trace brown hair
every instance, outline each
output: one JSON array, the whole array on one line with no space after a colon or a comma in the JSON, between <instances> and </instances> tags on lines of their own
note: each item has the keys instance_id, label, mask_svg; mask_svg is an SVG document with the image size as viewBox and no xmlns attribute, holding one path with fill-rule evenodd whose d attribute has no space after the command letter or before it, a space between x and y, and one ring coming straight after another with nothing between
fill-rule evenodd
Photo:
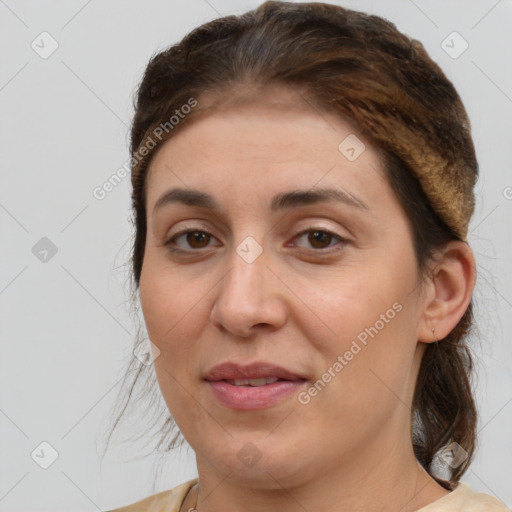
<instances>
[{"instance_id":1,"label":"brown hair","mask_svg":"<svg viewBox=\"0 0 512 512\"><path fill-rule=\"evenodd\" d=\"M441 70L429 57L420 43L399 32L393 24L382 18L323 3L298 3L270 1L243 15L219 18L196 28L181 41L151 58L137 92L131 136L132 170L132 201L135 229L132 258L133 278L138 289L144 253L146 234L145 178L151 155L141 158L139 148L154 138L155 129L183 105L212 91L227 91L243 83L263 85L275 83L307 91L317 105L347 119L382 152L388 180L410 220L418 266L423 276L427 277L437 249L450 240L464 240L474 207L473 186L479 173L466 113L457 92ZM423 357L414 396L411 418L414 449L417 459L429 473L447 488L458 481L469 465L475 448L476 412L470 381L472 362L466 340L472 326L472 301L459 323L445 339L428 345ZM441 449L451 442L457 442L469 455L453 472L447 482L435 476L434 462ZM141 366L134 357L126 377L132 378L127 398L112 430L116 427L133 395L137 383L146 371L146 382L153 390L156 386L152 367ZM163 420L158 447L172 448L179 439L172 418L168 412L158 417ZM159 146L186 123L187 117L163 136L155 145ZM136 397L139 402L145 395L144 391Z\"/></svg>"}]
</instances>

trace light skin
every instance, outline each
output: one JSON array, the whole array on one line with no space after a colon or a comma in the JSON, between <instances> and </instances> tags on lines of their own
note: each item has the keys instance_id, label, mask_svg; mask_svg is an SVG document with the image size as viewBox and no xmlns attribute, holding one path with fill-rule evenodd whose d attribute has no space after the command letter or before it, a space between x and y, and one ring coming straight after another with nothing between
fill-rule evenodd
<instances>
[{"instance_id":1,"label":"light skin","mask_svg":"<svg viewBox=\"0 0 512 512\"><path fill-rule=\"evenodd\" d=\"M200 486L188 495L182 511L194 506L197 496L199 512L264 511L414 511L448 494L417 464L411 444L410 417L414 387L422 355L427 344L446 336L457 324L469 304L476 279L473 252L463 242L451 242L444 247L430 277L422 284L413 248L412 233L405 213L385 178L382 159L369 141L359 158L350 162L337 146L354 131L348 123L331 113L317 111L292 90L277 89L254 92L250 90L179 130L154 154L146 180L147 238L140 282L140 300L149 336L160 352L154 363L160 389L176 423L196 454ZM308 404L299 403L296 394L267 409L252 411L231 410L218 402L202 376L219 362L269 361L306 377L305 391L323 375L366 327L374 325L396 302L403 308L388 322ZM368 209L328 200L271 212L270 205L275 195L295 190L315 191L321 188L343 190L366 204ZM219 202L220 210L169 202L154 210L158 199L172 188L197 189ZM250 264L235 249L248 237L252 237L264 251ZM262 458L249 468L236 455L249 442L255 445ZM164 243L186 229L193 233L176 237L170 247ZM199 107L209 104L207 98L199 98Z\"/></svg>"}]
</instances>

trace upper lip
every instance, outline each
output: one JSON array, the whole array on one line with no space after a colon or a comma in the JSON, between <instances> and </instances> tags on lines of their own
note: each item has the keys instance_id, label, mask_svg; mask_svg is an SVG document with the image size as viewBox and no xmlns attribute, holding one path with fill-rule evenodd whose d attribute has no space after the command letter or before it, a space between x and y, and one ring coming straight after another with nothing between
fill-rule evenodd
<instances>
[{"instance_id":1,"label":"upper lip","mask_svg":"<svg viewBox=\"0 0 512 512\"><path fill-rule=\"evenodd\" d=\"M226 362L217 365L210 369L205 376L205 380L210 381L232 380L239 379L254 379L266 377L274 377L282 379L294 381L299 380L304 380L304 378L284 368L269 362L256 362L249 364L240 364L233 362Z\"/></svg>"}]
</instances>

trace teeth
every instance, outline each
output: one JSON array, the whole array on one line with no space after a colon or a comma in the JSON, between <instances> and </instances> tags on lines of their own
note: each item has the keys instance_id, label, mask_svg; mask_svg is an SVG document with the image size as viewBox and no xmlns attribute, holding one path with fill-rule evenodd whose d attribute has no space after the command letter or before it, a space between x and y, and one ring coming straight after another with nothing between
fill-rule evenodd
<instances>
[{"instance_id":1,"label":"teeth","mask_svg":"<svg viewBox=\"0 0 512 512\"><path fill-rule=\"evenodd\" d=\"M264 378L250 379L243 379L227 380L227 382L233 385L240 386L245 386L249 385L255 387L261 386L275 382L279 380L277 377L262 377Z\"/></svg>"},{"instance_id":2,"label":"teeth","mask_svg":"<svg viewBox=\"0 0 512 512\"><path fill-rule=\"evenodd\" d=\"M262 377L264 378L253 379L249 379L249 385L254 386L262 386L267 384L266 379L266 378Z\"/></svg>"}]
</instances>

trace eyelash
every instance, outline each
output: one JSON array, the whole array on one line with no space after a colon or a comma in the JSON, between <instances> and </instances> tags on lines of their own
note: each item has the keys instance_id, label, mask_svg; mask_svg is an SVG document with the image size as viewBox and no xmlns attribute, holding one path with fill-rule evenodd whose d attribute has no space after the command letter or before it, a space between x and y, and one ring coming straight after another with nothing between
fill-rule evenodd
<instances>
[{"instance_id":1,"label":"eyelash","mask_svg":"<svg viewBox=\"0 0 512 512\"><path fill-rule=\"evenodd\" d=\"M182 236L192 233L203 233L210 237L215 238L211 233L203 229L186 229L175 234L167 241L164 244L170 251L176 253L199 252L201 249L193 249L187 250L173 247L176 240ZM343 244L350 242L346 239L329 230L312 226L296 234L294 239L311 232L317 232L324 233L336 239ZM331 246L321 249L310 249L315 253L320 253L325 252L335 246ZM208 247L202 248L205 249Z\"/></svg>"}]
</instances>

